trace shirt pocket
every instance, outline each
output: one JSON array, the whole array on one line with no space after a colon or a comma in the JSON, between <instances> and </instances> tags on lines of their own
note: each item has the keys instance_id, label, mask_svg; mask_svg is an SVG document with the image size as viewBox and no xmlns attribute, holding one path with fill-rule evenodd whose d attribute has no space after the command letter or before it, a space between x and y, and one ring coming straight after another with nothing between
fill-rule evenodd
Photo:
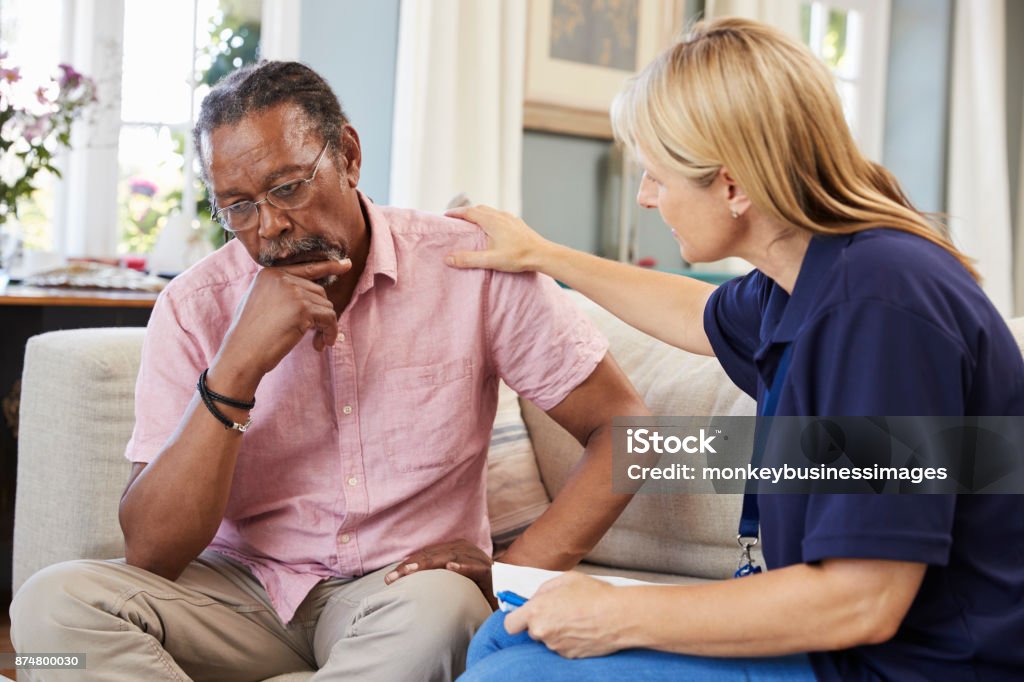
<instances>
[{"instance_id":1,"label":"shirt pocket","mask_svg":"<svg viewBox=\"0 0 1024 682\"><path fill-rule=\"evenodd\" d=\"M386 455L392 467L399 472L410 472L440 468L457 461L470 454L468 446L470 432L475 423L473 408L473 365L471 359L464 358L421 366L387 369L384 376L388 392L387 413L384 420Z\"/></svg>"}]
</instances>

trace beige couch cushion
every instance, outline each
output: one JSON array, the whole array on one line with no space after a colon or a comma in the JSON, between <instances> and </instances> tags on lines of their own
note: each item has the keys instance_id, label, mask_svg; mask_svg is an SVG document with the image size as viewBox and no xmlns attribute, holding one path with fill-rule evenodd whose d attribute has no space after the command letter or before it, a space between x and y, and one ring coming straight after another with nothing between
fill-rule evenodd
<instances>
[{"instance_id":1,"label":"beige couch cushion","mask_svg":"<svg viewBox=\"0 0 1024 682\"><path fill-rule=\"evenodd\" d=\"M123 539L117 519L118 504L130 467L122 452L133 426L133 398L144 328L114 328L59 331L30 338L26 348L20 414L19 460L15 514L13 582L14 591L34 572L53 563L78 558L109 558L123 555Z\"/></svg>"},{"instance_id":2,"label":"beige couch cushion","mask_svg":"<svg viewBox=\"0 0 1024 682\"><path fill-rule=\"evenodd\" d=\"M550 502L540 478L531 441L521 414L517 396L504 382L500 382L497 411L488 452L487 506L491 525L491 533L496 548L507 546L547 509Z\"/></svg>"},{"instance_id":3,"label":"beige couch cushion","mask_svg":"<svg viewBox=\"0 0 1024 682\"><path fill-rule=\"evenodd\" d=\"M706 493L707 488L699 487L694 495L638 495L586 560L593 563L639 571L669 573L701 578L729 578L736 567L739 552L735 539L742 496ZM571 295L609 339L611 352L632 381L654 414L676 416L753 415L756 404L732 384L714 358L693 355L662 343L634 329L575 293ZM543 482L552 497L560 491L582 450L577 442L534 406L523 402L523 410L537 456Z\"/></svg>"}]
</instances>

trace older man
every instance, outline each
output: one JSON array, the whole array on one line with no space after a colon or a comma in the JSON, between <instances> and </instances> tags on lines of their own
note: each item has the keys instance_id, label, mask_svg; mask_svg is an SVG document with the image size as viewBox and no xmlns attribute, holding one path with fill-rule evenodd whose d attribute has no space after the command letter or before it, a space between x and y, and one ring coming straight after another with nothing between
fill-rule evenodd
<instances>
[{"instance_id":1,"label":"older man","mask_svg":"<svg viewBox=\"0 0 1024 682\"><path fill-rule=\"evenodd\" d=\"M485 496L486 457L499 377L547 412L587 446L583 461L550 510L511 546L504 560L545 567L570 568L592 547L629 500L610 487L610 420L613 415L642 414L646 409L606 351L607 345L550 280L533 275L454 270L443 264L447 252L485 247L485 236L467 222L376 206L357 190L361 158L359 139L323 78L298 63L266 62L233 73L204 100L194 136L220 223L237 238L168 285L152 314L137 386L137 423L126 454L134 464L120 508L127 558L116 562L73 562L49 568L25 584L12 607L14 644L22 651L82 651L88 653L89 674L107 680L255 680L290 671L318 669L315 680L445 680L460 673L469 637L488 614L490 545Z\"/></svg>"}]
</instances>

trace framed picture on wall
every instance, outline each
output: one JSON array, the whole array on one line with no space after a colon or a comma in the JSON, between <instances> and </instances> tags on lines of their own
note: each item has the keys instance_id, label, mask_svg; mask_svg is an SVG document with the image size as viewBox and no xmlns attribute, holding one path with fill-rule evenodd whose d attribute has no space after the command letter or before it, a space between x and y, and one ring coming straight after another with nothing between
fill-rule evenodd
<instances>
[{"instance_id":1,"label":"framed picture on wall","mask_svg":"<svg viewBox=\"0 0 1024 682\"><path fill-rule=\"evenodd\" d=\"M683 0L530 0L528 22L524 106L524 128L610 139L609 106L626 79L653 59L668 44L682 25Z\"/></svg>"}]
</instances>

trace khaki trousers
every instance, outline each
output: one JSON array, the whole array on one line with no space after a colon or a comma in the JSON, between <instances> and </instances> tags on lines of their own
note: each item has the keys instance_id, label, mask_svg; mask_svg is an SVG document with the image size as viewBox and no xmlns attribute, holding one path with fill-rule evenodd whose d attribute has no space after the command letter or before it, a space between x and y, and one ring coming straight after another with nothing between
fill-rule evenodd
<instances>
[{"instance_id":1,"label":"khaki trousers","mask_svg":"<svg viewBox=\"0 0 1024 682\"><path fill-rule=\"evenodd\" d=\"M261 585L244 566L213 552L204 552L173 582L120 561L73 561L51 566L35 574L17 593L11 607L12 642L19 653L86 653L87 670L41 670L29 672L30 680L98 680L143 682L197 680L222 682L261 680L288 672L318 670L312 680L400 681L452 680L462 672L469 640L491 611L475 583L450 571L432 570L408 576L387 587L383 579L393 565L354 580L330 579L314 587L288 626L281 623Z\"/></svg>"}]
</instances>

